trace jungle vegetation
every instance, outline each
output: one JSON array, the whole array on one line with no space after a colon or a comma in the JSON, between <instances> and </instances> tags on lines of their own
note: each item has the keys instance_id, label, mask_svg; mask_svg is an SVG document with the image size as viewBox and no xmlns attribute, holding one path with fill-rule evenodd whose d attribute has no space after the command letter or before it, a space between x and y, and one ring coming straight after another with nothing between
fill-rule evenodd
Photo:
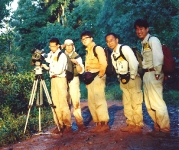
<instances>
[{"instance_id":1,"label":"jungle vegetation","mask_svg":"<svg viewBox=\"0 0 179 150\"><path fill-rule=\"evenodd\" d=\"M179 1L177 0L19 0L17 10L13 12L11 9L7 9L7 7L13 0L1 0L0 11L0 68L0 146L19 141L29 136L38 131L38 110L35 106L32 110L27 129L26 135L23 134L23 130L25 123L29 99L35 74L33 70L35 66L31 66L32 49L44 49L45 53L49 51L48 42L51 37L58 37L62 45L66 38L70 38L74 41L77 52L81 55L84 61L85 55L85 51L80 38L80 34L85 30L91 30L94 35L94 41L101 46L106 47L105 39L104 38L107 33L114 32L118 35L121 43L126 44L132 47L137 47L139 51L141 48L140 41L136 36L133 24L136 19L141 18L147 19L150 25L150 33L158 38L172 50L173 55L176 59L177 64L177 68L174 75L164 84L164 98L167 104L179 105L179 98L178 94L179 86L178 68L179 58ZM112 76L111 78L107 79L106 94L107 99L114 100L121 100L121 93L116 76ZM46 128L53 124L52 114L45 99L44 105L42 113L42 120L43 128ZM87 94L84 83L81 83L81 87L82 99L86 99ZM48 73L44 72L45 79L48 89L50 89L50 85Z\"/></svg>"}]
</instances>

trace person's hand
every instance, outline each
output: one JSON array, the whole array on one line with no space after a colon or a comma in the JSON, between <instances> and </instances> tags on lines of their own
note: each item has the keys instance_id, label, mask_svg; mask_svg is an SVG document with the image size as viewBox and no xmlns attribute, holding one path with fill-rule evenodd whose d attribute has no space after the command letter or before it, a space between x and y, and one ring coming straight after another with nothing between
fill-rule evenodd
<instances>
[{"instance_id":1,"label":"person's hand","mask_svg":"<svg viewBox=\"0 0 179 150\"><path fill-rule=\"evenodd\" d=\"M160 76L159 74L155 74L156 81L157 80L158 80Z\"/></svg>"},{"instance_id":2,"label":"person's hand","mask_svg":"<svg viewBox=\"0 0 179 150\"><path fill-rule=\"evenodd\" d=\"M61 45L60 44L60 49L65 49L65 44Z\"/></svg>"},{"instance_id":3,"label":"person's hand","mask_svg":"<svg viewBox=\"0 0 179 150\"><path fill-rule=\"evenodd\" d=\"M98 77L101 78L105 75L104 74L100 74L99 72Z\"/></svg>"},{"instance_id":4,"label":"person's hand","mask_svg":"<svg viewBox=\"0 0 179 150\"><path fill-rule=\"evenodd\" d=\"M76 59L71 59L71 60L75 65L79 65Z\"/></svg>"},{"instance_id":5,"label":"person's hand","mask_svg":"<svg viewBox=\"0 0 179 150\"><path fill-rule=\"evenodd\" d=\"M135 75L131 75L130 79L131 78L133 81L135 79Z\"/></svg>"},{"instance_id":6,"label":"person's hand","mask_svg":"<svg viewBox=\"0 0 179 150\"><path fill-rule=\"evenodd\" d=\"M46 64L42 64L41 67L47 70L49 70L49 68Z\"/></svg>"}]
</instances>

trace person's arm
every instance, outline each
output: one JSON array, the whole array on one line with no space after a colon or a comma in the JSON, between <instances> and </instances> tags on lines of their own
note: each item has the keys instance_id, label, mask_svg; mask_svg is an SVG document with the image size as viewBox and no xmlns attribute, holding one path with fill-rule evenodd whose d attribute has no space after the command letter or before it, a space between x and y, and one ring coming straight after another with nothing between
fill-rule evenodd
<instances>
[{"instance_id":1,"label":"person's arm","mask_svg":"<svg viewBox=\"0 0 179 150\"><path fill-rule=\"evenodd\" d=\"M160 76L160 74L162 70L163 61L164 57L162 50L162 46L159 39L155 37L151 37L149 41L149 44L152 50L153 61L153 65L155 70L155 76L156 80L158 80Z\"/></svg>"},{"instance_id":2,"label":"person's arm","mask_svg":"<svg viewBox=\"0 0 179 150\"><path fill-rule=\"evenodd\" d=\"M63 53L62 53L59 58L57 62L57 58L53 58L55 59L53 60L54 62L50 64L50 66L53 65L53 67L50 67L50 71L52 74L59 75L63 73L66 69L67 65L67 58L65 54Z\"/></svg>"},{"instance_id":3,"label":"person's arm","mask_svg":"<svg viewBox=\"0 0 179 150\"><path fill-rule=\"evenodd\" d=\"M106 70L107 64L107 62L104 50L102 47L98 46L96 47L96 51L98 58L100 66L99 71L98 77L99 76L100 77L104 76Z\"/></svg>"},{"instance_id":4,"label":"person's arm","mask_svg":"<svg viewBox=\"0 0 179 150\"><path fill-rule=\"evenodd\" d=\"M84 72L84 65L83 65L81 57L80 57L76 59L71 59L71 60L76 66L77 71L80 75L81 74Z\"/></svg>"},{"instance_id":5,"label":"person's arm","mask_svg":"<svg viewBox=\"0 0 179 150\"><path fill-rule=\"evenodd\" d=\"M162 46L158 38L154 37L151 37L149 41L149 44L152 50L153 61L153 65L155 70L155 74L160 74L162 70L163 60L164 58L162 50Z\"/></svg>"},{"instance_id":6,"label":"person's arm","mask_svg":"<svg viewBox=\"0 0 179 150\"><path fill-rule=\"evenodd\" d=\"M136 57L132 49L128 46L123 46L122 53L123 51L123 54L127 60L129 64L130 73L131 79L135 79L135 78L137 74L139 62L138 62Z\"/></svg>"}]
</instances>

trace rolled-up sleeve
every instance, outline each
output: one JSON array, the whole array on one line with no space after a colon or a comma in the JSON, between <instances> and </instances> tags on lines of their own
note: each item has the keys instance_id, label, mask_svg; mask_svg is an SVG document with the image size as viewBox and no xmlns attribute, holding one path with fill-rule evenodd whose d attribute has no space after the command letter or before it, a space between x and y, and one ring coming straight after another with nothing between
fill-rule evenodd
<instances>
[{"instance_id":1,"label":"rolled-up sleeve","mask_svg":"<svg viewBox=\"0 0 179 150\"><path fill-rule=\"evenodd\" d=\"M82 69L82 71L78 73L81 74L84 72L84 66L82 60L82 58L80 57L76 59L76 60L81 67Z\"/></svg>"}]
</instances>

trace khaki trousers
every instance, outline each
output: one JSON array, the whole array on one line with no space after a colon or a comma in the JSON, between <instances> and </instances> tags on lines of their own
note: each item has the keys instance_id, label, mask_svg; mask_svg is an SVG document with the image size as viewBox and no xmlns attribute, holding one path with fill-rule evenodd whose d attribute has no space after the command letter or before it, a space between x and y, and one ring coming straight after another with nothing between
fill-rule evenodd
<instances>
[{"instance_id":1,"label":"khaki trousers","mask_svg":"<svg viewBox=\"0 0 179 150\"><path fill-rule=\"evenodd\" d=\"M58 120L61 127L64 125L69 126L71 126L71 115L67 101L67 82L65 77L55 77L57 78L52 78L51 81L51 91L53 104L56 106L55 110L57 115ZM54 120L57 125L57 121L54 115Z\"/></svg>"},{"instance_id":2,"label":"khaki trousers","mask_svg":"<svg viewBox=\"0 0 179 150\"><path fill-rule=\"evenodd\" d=\"M122 96L122 100L124 107L124 114L127 119L126 122L129 125L144 126L143 121L142 105L143 99L141 88L141 78L139 76L135 76L137 77L133 80L131 78L127 84L122 84L120 81L120 87L123 93Z\"/></svg>"},{"instance_id":3,"label":"khaki trousers","mask_svg":"<svg viewBox=\"0 0 179 150\"><path fill-rule=\"evenodd\" d=\"M144 94L144 98L147 110L150 116L154 122L154 124L155 128L158 124L160 131L166 132L169 132L170 130L170 121L166 104L163 99L163 84L164 74L162 73L161 72L159 80L156 80L155 77L155 71L151 71L153 72L146 72L144 75L143 80Z\"/></svg>"},{"instance_id":4,"label":"khaki trousers","mask_svg":"<svg viewBox=\"0 0 179 150\"><path fill-rule=\"evenodd\" d=\"M101 78L100 79L97 75L94 79L90 84L86 86L88 91L88 106L94 122L96 123L101 122L108 122L109 120L109 118L107 104L105 97L105 89L106 75L105 75Z\"/></svg>"},{"instance_id":5,"label":"khaki trousers","mask_svg":"<svg viewBox=\"0 0 179 150\"><path fill-rule=\"evenodd\" d=\"M69 92L68 101L72 100L73 108L73 114L76 120L77 125L79 125L83 124L83 120L81 111L80 102L80 95L81 97L80 90L80 83L78 75L77 77L74 77L72 81L69 84Z\"/></svg>"}]
</instances>

